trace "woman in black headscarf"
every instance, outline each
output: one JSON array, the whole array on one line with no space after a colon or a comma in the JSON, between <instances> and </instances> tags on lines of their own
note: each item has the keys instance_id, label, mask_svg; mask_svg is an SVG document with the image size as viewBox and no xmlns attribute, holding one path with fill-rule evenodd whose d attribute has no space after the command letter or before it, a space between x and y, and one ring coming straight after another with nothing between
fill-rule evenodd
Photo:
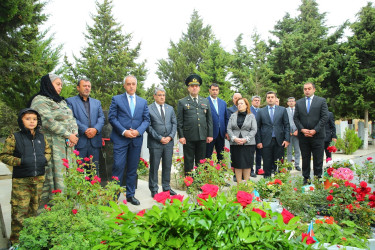
<instances>
[{"instance_id":1,"label":"woman in black headscarf","mask_svg":"<svg viewBox=\"0 0 375 250\"><path fill-rule=\"evenodd\" d=\"M72 112L67 105L63 97L60 96L62 88L62 81L60 77L54 74L47 74L41 78L40 90L31 100L31 108L35 109L41 115L42 123L42 131L52 150L52 156L46 168L45 177L45 182L43 187L43 191L41 199L41 206L47 204L52 197L52 191L64 188L63 178L66 167L63 164L62 158L67 158L71 163L72 148L78 141L77 133L78 129L77 124Z\"/></svg>"}]
</instances>

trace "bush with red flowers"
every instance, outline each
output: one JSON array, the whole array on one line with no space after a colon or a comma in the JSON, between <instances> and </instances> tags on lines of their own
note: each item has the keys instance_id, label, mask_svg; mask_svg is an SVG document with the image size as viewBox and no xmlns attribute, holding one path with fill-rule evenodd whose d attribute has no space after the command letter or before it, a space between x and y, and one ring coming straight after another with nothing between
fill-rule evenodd
<instances>
[{"instance_id":1,"label":"bush with red flowers","mask_svg":"<svg viewBox=\"0 0 375 250\"><path fill-rule=\"evenodd\" d=\"M149 163L143 158L141 156L138 164L137 173L137 175L141 177L146 177L144 176L148 177L149 171Z\"/></svg>"}]
</instances>

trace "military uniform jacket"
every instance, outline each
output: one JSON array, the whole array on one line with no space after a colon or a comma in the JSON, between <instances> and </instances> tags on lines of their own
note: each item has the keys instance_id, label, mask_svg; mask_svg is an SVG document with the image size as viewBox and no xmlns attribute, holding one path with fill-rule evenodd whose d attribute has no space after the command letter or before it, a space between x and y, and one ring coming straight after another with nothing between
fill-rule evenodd
<instances>
[{"instance_id":1,"label":"military uniform jacket","mask_svg":"<svg viewBox=\"0 0 375 250\"><path fill-rule=\"evenodd\" d=\"M177 127L179 138L185 138L186 140L193 141L206 140L207 137L213 137L213 128L211 112L210 105L208 99L198 96L198 104L194 102L190 95L180 100L179 99L177 113Z\"/></svg>"}]
</instances>

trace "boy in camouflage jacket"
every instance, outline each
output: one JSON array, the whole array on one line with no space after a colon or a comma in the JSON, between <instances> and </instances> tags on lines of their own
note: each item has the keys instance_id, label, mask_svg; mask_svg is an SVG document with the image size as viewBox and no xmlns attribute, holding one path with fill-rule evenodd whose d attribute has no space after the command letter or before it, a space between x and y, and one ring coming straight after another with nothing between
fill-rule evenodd
<instances>
[{"instance_id":1,"label":"boy in camouflage jacket","mask_svg":"<svg viewBox=\"0 0 375 250\"><path fill-rule=\"evenodd\" d=\"M19 242L19 233L22 229L24 219L35 215L38 209L44 181L45 167L51 156L51 150L43 134L38 131L41 124L41 119L39 113L31 108L21 110L18 119L18 123L21 131L11 134L6 140L2 151L0 154L0 160L8 165L13 166L11 204L11 233L10 240L12 245Z\"/></svg>"}]
</instances>

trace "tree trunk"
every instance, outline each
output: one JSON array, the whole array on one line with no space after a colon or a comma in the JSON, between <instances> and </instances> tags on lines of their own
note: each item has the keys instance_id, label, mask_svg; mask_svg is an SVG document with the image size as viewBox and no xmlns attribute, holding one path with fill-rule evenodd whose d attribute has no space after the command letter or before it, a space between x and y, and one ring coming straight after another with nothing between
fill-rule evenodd
<instances>
[{"instance_id":1,"label":"tree trunk","mask_svg":"<svg viewBox=\"0 0 375 250\"><path fill-rule=\"evenodd\" d=\"M365 109L364 116L364 136L363 149L368 149L368 112L369 114L368 109Z\"/></svg>"}]
</instances>

